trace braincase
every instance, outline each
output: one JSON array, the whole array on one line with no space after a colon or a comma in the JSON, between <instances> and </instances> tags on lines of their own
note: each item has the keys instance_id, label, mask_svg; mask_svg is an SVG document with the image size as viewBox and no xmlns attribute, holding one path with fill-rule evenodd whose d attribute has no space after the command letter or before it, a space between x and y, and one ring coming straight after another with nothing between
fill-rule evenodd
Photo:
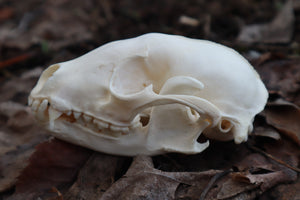
<instances>
[{"instance_id":1,"label":"braincase","mask_svg":"<svg viewBox=\"0 0 300 200\"><path fill-rule=\"evenodd\" d=\"M208 41L191 39L178 36L173 36L157 34L148 34L134 39L133 43L138 45L134 47L142 50L138 56L128 52L128 57L118 63L112 79L112 84L118 92L125 94L131 94L141 90L150 84L153 84L154 91L158 94L165 81L174 76L189 76L195 78L204 84L204 89L195 93L194 95L207 99L221 109L223 112L230 113L240 112L242 110L248 112L256 112L261 109L262 104L259 104L260 107L254 105L259 101L263 101L267 95L257 73L253 68L243 57L233 50L224 46ZM127 48L127 52L134 51L132 48Z\"/></svg>"}]
</instances>

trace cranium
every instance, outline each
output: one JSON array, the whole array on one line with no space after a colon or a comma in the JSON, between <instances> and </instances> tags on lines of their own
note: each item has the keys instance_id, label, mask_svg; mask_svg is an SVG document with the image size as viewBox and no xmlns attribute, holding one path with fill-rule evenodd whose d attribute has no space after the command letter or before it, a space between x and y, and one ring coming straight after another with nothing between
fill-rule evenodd
<instances>
[{"instance_id":1,"label":"cranium","mask_svg":"<svg viewBox=\"0 0 300 200\"><path fill-rule=\"evenodd\" d=\"M208 138L225 141L234 139L237 144L247 140L248 135L252 129L252 123L254 116L264 108L268 95L267 90L254 69L243 57L230 48L208 41L185 38L186 37L154 33L149 33L136 38L118 41L109 43L73 60L53 65L43 72L37 84L30 94L29 103L38 120L57 137L95 150L112 154L127 155L147 154L152 155L168 152L178 152L190 154L202 152L209 145L209 141L202 143L196 142L201 132Z\"/></svg>"}]
</instances>

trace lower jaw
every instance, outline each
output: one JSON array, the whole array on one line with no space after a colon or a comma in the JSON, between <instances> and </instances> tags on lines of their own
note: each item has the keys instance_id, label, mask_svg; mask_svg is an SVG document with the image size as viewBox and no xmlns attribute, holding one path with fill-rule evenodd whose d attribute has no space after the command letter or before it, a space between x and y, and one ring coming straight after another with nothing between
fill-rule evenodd
<instances>
[{"instance_id":1,"label":"lower jaw","mask_svg":"<svg viewBox=\"0 0 300 200\"><path fill-rule=\"evenodd\" d=\"M102 134L97 133L78 124L71 124L70 122L62 121L56 121L54 128L47 127L52 133L52 135L62 140L78 145L100 152L116 155L126 156L145 155L155 155L160 154L163 152L159 150L151 149L147 148L147 141L146 134L140 133L134 134L130 134L119 137L114 137Z\"/></svg>"}]
</instances>

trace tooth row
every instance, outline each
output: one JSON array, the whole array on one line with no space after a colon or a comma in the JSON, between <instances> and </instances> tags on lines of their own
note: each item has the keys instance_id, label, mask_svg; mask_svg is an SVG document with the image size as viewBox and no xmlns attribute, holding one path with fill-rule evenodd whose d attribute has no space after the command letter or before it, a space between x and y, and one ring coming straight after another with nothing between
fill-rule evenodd
<instances>
[{"instance_id":1,"label":"tooth row","mask_svg":"<svg viewBox=\"0 0 300 200\"><path fill-rule=\"evenodd\" d=\"M74 112L72 112L75 119L79 122L84 122L84 124L83 125L91 127L93 126L97 127L100 131L104 129L105 129L109 130L113 132L117 132L128 133L129 131L129 127L124 127L113 125L111 124L98 119L93 118L93 117L80 112L72 111Z\"/></svg>"},{"instance_id":2,"label":"tooth row","mask_svg":"<svg viewBox=\"0 0 300 200\"><path fill-rule=\"evenodd\" d=\"M31 98L29 98L28 103L29 107L30 105L33 112L34 111L39 119L44 120L46 120L46 115L45 111L48 109L49 120L53 125L54 120L55 120L64 114L68 116L72 116L73 115L77 122L83 122L82 126L83 125L90 127L94 127L96 126L100 131L104 129L107 129L113 132L129 133L129 127L123 126L124 127L113 125L111 124L98 119L93 118L93 117L80 112L74 111L59 111L55 109L52 108L48 103L49 103L47 99L40 100L36 99L34 100ZM135 128L135 125L131 126Z\"/></svg>"}]
</instances>

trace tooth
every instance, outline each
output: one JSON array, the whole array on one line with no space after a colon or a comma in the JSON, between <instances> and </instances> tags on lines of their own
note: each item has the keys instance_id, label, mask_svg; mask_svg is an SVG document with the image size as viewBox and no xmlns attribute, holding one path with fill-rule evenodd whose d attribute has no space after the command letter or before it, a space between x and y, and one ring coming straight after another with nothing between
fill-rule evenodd
<instances>
[{"instance_id":1,"label":"tooth","mask_svg":"<svg viewBox=\"0 0 300 200\"><path fill-rule=\"evenodd\" d=\"M111 125L110 124L110 129L113 131L117 132L122 131L122 128L117 126Z\"/></svg>"},{"instance_id":2,"label":"tooth","mask_svg":"<svg viewBox=\"0 0 300 200\"><path fill-rule=\"evenodd\" d=\"M47 109L48 105L48 100L46 99L44 99L41 103L38 109L40 111L38 112L43 112Z\"/></svg>"},{"instance_id":3,"label":"tooth","mask_svg":"<svg viewBox=\"0 0 300 200\"><path fill-rule=\"evenodd\" d=\"M73 113L72 112L71 110L65 113L67 114L65 115L69 116Z\"/></svg>"},{"instance_id":4,"label":"tooth","mask_svg":"<svg viewBox=\"0 0 300 200\"><path fill-rule=\"evenodd\" d=\"M129 132L129 128L127 127L122 127L121 130L122 132L127 133Z\"/></svg>"},{"instance_id":5,"label":"tooth","mask_svg":"<svg viewBox=\"0 0 300 200\"><path fill-rule=\"evenodd\" d=\"M54 109L51 107L50 106L48 110L49 114L49 119L50 125L50 129L53 129L54 127L54 121L60 117L63 113Z\"/></svg>"},{"instance_id":6,"label":"tooth","mask_svg":"<svg viewBox=\"0 0 300 200\"><path fill-rule=\"evenodd\" d=\"M139 122L137 123L135 123L131 125L131 128L134 129L141 128L142 126L143 125Z\"/></svg>"},{"instance_id":7,"label":"tooth","mask_svg":"<svg viewBox=\"0 0 300 200\"><path fill-rule=\"evenodd\" d=\"M28 99L28 106L31 106L33 102L33 100L30 96Z\"/></svg>"},{"instance_id":8,"label":"tooth","mask_svg":"<svg viewBox=\"0 0 300 200\"><path fill-rule=\"evenodd\" d=\"M75 119L79 119L79 118L81 115L81 113L79 112L73 111L73 116L74 114Z\"/></svg>"},{"instance_id":9,"label":"tooth","mask_svg":"<svg viewBox=\"0 0 300 200\"><path fill-rule=\"evenodd\" d=\"M37 118L38 118L43 121L47 118L44 117L46 117L45 115L45 111L48 107L48 100L46 99L44 99L38 108L37 114Z\"/></svg>"},{"instance_id":10,"label":"tooth","mask_svg":"<svg viewBox=\"0 0 300 200\"><path fill-rule=\"evenodd\" d=\"M83 117L86 123L87 122L88 123L92 121L92 117L91 117L87 115L83 115Z\"/></svg>"},{"instance_id":11,"label":"tooth","mask_svg":"<svg viewBox=\"0 0 300 200\"><path fill-rule=\"evenodd\" d=\"M37 111L39 106L40 102L39 100L34 100L31 107L32 111Z\"/></svg>"},{"instance_id":12,"label":"tooth","mask_svg":"<svg viewBox=\"0 0 300 200\"><path fill-rule=\"evenodd\" d=\"M102 121L95 119L93 121L96 125L97 123L98 128L107 128L110 126L108 124Z\"/></svg>"}]
</instances>

